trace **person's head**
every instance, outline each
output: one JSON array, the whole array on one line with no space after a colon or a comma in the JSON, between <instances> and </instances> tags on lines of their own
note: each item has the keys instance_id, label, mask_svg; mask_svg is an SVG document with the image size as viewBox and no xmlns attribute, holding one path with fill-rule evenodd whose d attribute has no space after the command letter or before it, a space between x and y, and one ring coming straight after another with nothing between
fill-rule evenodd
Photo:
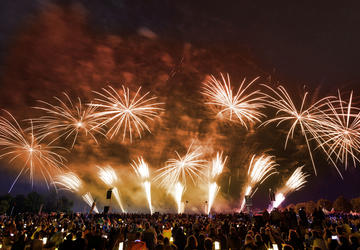
<instances>
[{"instance_id":1,"label":"person's head","mask_svg":"<svg viewBox=\"0 0 360 250\"><path fill-rule=\"evenodd\" d=\"M289 233L289 240L294 240L298 238L297 232L294 230L290 230Z\"/></svg>"},{"instance_id":2,"label":"person's head","mask_svg":"<svg viewBox=\"0 0 360 250\"><path fill-rule=\"evenodd\" d=\"M141 232L136 232L135 236L137 240L141 239Z\"/></svg>"},{"instance_id":3,"label":"person's head","mask_svg":"<svg viewBox=\"0 0 360 250\"><path fill-rule=\"evenodd\" d=\"M253 239L251 235L249 234L247 234L245 238L245 245L249 244L253 244Z\"/></svg>"},{"instance_id":4,"label":"person's head","mask_svg":"<svg viewBox=\"0 0 360 250\"><path fill-rule=\"evenodd\" d=\"M195 236L192 235L188 237L187 240L187 247L192 247L190 248L195 249L197 246L197 241L195 237Z\"/></svg>"},{"instance_id":5,"label":"person's head","mask_svg":"<svg viewBox=\"0 0 360 250\"><path fill-rule=\"evenodd\" d=\"M343 228L341 226L337 226L336 228L336 232L339 236L340 235L343 233Z\"/></svg>"},{"instance_id":6,"label":"person's head","mask_svg":"<svg viewBox=\"0 0 360 250\"><path fill-rule=\"evenodd\" d=\"M150 225L147 221L145 224L145 228L146 230L150 228Z\"/></svg>"},{"instance_id":7,"label":"person's head","mask_svg":"<svg viewBox=\"0 0 360 250\"><path fill-rule=\"evenodd\" d=\"M157 240L161 242L163 242L164 238L163 235L159 234L157 237Z\"/></svg>"},{"instance_id":8,"label":"person's head","mask_svg":"<svg viewBox=\"0 0 360 250\"><path fill-rule=\"evenodd\" d=\"M34 239L40 239L40 233L38 232L37 231L34 235Z\"/></svg>"},{"instance_id":9,"label":"person's head","mask_svg":"<svg viewBox=\"0 0 360 250\"><path fill-rule=\"evenodd\" d=\"M353 245L359 245L359 241L357 237L353 235L351 235L349 239L350 239L350 243Z\"/></svg>"},{"instance_id":10,"label":"person's head","mask_svg":"<svg viewBox=\"0 0 360 250\"><path fill-rule=\"evenodd\" d=\"M72 240L73 236L73 235L70 231L66 237L66 240Z\"/></svg>"},{"instance_id":11,"label":"person's head","mask_svg":"<svg viewBox=\"0 0 360 250\"><path fill-rule=\"evenodd\" d=\"M208 238L206 238L204 242L204 248L210 250L212 249L212 242L213 244L212 239Z\"/></svg>"},{"instance_id":12,"label":"person's head","mask_svg":"<svg viewBox=\"0 0 360 250\"><path fill-rule=\"evenodd\" d=\"M254 231L250 230L246 233L252 237L254 236Z\"/></svg>"},{"instance_id":13,"label":"person's head","mask_svg":"<svg viewBox=\"0 0 360 250\"><path fill-rule=\"evenodd\" d=\"M294 249L291 245L285 244L284 244L282 249L285 250L294 250Z\"/></svg>"},{"instance_id":14,"label":"person's head","mask_svg":"<svg viewBox=\"0 0 360 250\"><path fill-rule=\"evenodd\" d=\"M260 234L256 234L254 240L256 245L257 244L261 244L263 240L262 239L261 235Z\"/></svg>"},{"instance_id":15,"label":"person's head","mask_svg":"<svg viewBox=\"0 0 360 250\"><path fill-rule=\"evenodd\" d=\"M165 237L163 241L164 245L165 246L169 246L170 244L169 238L167 237Z\"/></svg>"},{"instance_id":16,"label":"person's head","mask_svg":"<svg viewBox=\"0 0 360 250\"><path fill-rule=\"evenodd\" d=\"M340 245L345 246L346 246L350 243L349 242L347 238L343 236L339 236L339 241Z\"/></svg>"},{"instance_id":17,"label":"person's head","mask_svg":"<svg viewBox=\"0 0 360 250\"><path fill-rule=\"evenodd\" d=\"M80 231L79 230L76 234L76 239L81 239L82 237L82 232Z\"/></svg>"}]
</instances>

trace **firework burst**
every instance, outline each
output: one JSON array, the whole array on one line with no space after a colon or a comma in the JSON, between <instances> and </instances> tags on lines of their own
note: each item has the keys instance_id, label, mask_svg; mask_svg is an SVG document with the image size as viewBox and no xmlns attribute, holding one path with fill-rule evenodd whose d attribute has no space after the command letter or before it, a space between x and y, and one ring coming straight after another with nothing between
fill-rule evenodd
<instances>
[{"instance_id":1,"label":"firework burst","mask_svg":"<svg viewBox=\"0 0 360 250\"><path fill-rule=\"evenodd\" d=\"M177 151L175 151L177 158L168 160L165 167L158 170L159 174L153 179L160 182L160 185L169 190L169 193L172 194L177 204L179 214L183 209L183 203L181 202L182 196L186 188L187 178L190 178L193 184L205 177L203 170L207 167L204 165L207 161L199 159L202 155L201 149L199 146L192 150L192 143L186 153L182 158Z\"/></svg>"},{"instance_id":2,"label":"firework burst","mask_svg":"<svg viewBox=\"0 0 360 250\"><path fill-rule=\"evenodd\" d=\"M119 192L117 188L115 185L118 180L118 178L116 174L114 169L110 166L104 167L105 168L101 167L98 166L97 168L99 169L98 176L108 187L112 189L112 193L113 193L117 202L123 213L125 213L125 210L123 206L121 201Z\"/></svg>"},{"instance_id":3,"label":"firework burst","mask_svg":"<svg viewBox=\"0 0 360 250\"><path fill-rule=\"evenodd\" d=\"M87 203L92 209L93 207L93 211L96 213L99 213L98 208L97 209L96 204L90 192L86 192L88 193L85 193L82 197L85 203Z\"/></svg>"},{"instance_id":4,"label":"firework burst","mask_svg":"<svg viewBox=\"0 0 360 250\"><path fill-rule=\"evenodd\" d=\"M133 162L131 165L137 175L141 180L144 187L148 203L151 215L153 210L152 208L151 197L151 183L149 177L149 169L147 164L142 157L138 157L138 162L134 161Z\"/></svg>"},{"instance_id":5,"label":"firework burst","mask_svg":"<svg viewBox=\"0 0 360 250\"><path fill-rule=\"evenodd\" d=\"M57 135L53 142L63 136L66 140L72 138L72 143L71 148L73 147L77 139L79 132L92 137L97 144L95 133L98 133L104 135L104 129L98 126L99 123L103 121L102 117L93 116L98 108L90 105L86 106L83 105L80 98L77 99L77 103L74 103L66 93L63 93L65 97L65 102L58 97L54 97L59 105L55 105L42 101L39 102L43 104L43 107L36 107L34 108L45 112L46 115L32 120L34 124L34 128L40 138L43 138L48 136Z\"/></svg>"},{"instance_id":6,"label":"firework burst","mask_svg":"<svg viewBox=\"0 0 360 250\"><path fill-rule=\"evenodd\" d=\"M253 155L250 162L248 172L248 179L245 192L244 195L243 201L241 205L240 211L244 208L245 202L245 196L252 196L256 193L257 189L257 186L261 184L272 175L279 173L275 171L278 165L274 160L274 156L270 156L264 154L260 156Z\"/></svg>"},{"instance_id":7,"label":"firework burst","mask_svg":"<svg viewBox=\"0 0 360 250\"><path fill-rule=\"evenodd\" d=\"M291 122L291 125L286 137L285 144L286 149L289 139L293 138L295 129L299 126L301 132L305 139L309 154L315 174L317 173L311 149L309 141L311 138L315 138L318 142L318 135L317 131L326 123L324 110L326 107L334 98L333 96L326 97L319 100L312 104L308 105L307 106L308 92L304 93L301 103L301 105L297 106L289 94L283 86L279 86L275 89L274 89L267 85L263 85L273 93L274 95L264 94L267 98L266 102L268 106L275 108L277 111L277 117L270 119L262 124L265 125L275 122L278 126L285 122Z\"/></svg>"},{"instance_id":8,"label":"firework burst","mask_svg":"<svg viewBox=\"0 0 360 250\"><path fill-rule=\"evenodd\" d=\"M217 157L212 160L211 171L210 169L208 188L208 204L207 213L209 214L211 210L213 204L215 200L217 194L220 188L216 183L216 179L222 172L227 159L227 155L223 160L222 153L218 152L216 156Z\"/></svg>"},{"instance_id":9,"label":"firework burst","mask_svg":"<svg viewBox=\"0 0 360 250\"><path fill-rule=\"evenodd\" d=\"M152 120L155 118L159 117L159 112L163 110L160 106L163 103L157 103L153 101L157 98L155 97L148 98L149 92L148 92L141 96L140 93L141 87L137 90L135 94L131 95L129 88L122 87L121 93L110 86L107 89L103 87L103 93L95 92L100 97L95 99L95 103L89 105L102 109L93 116L95 117L101 117L105 120L98 124L98 126L102 126L112 122L113 123L107 133L111 138L122 131L124 141L127 133L129 135L130 143L132 140L133 132L136 132L141 139L142 132L145 130L151 132L150 129L145 120Z\"/></svg>"},{"instance_id":10,"label":"firework burst","mask_svg":"<svg viewBox=\"0 0 360 250\"><path fill-rule=\"evenodd\" d=\"M106 185L110 187L114 186L118 179L117 175L116 175L115 171L111 166L101 167L98 166L99 171L98 173L99 179L101 179Z\"/></svg>"},{"instance_id":11,"label":"firework burst","mask_svg":"<svg viewBox=\"0 0 360 250\"><path fill-rule=\"evenodd\" d=\"M62 187L61 189L63 189L67 190L71 192L79 192L80 189L82 185L82 183L80 179L76 174L72 172L68 172L68 173L61 174L56 177L54 182L53 183Z\"/></svg>"},{"instance_id":12,"label":"firework burst","mask_svg":"<svg viewBox=\"0 0 360 250\"><path fill-rule=\"evenodd\" d=\"M23 172L29 172L30 180L33 187L34 177L37 171L38 171L45 181L47 186L53 180L52 176L55 174L60 173L63 167L65 167L64 162L67 160L62 156L53 151L61 149L66 150L65 148L49 145L51 144L42 143L42 140L36 137L33 132L33 128L32 123L28 133L24 131L16 120L11 114L7 112L10 117L11 121L3 117L0 117L0 146L3 146L5 153L1 154L0 158L10 158L9 162L11 163L17 160L23 163L20 171L10 188L9 193Z\"/></svg>"},{"instance_id":13,"label":"firework burst","mask_svg":"<svg viewBox=\"0 0 360 250\"><path fill-rule=\"evenodd\" d=\"M339 161L345 165L345 169L347 168L349 160L351 159L355 167L359 161L358 155L360 152L360 109L352 106L353 100L353 94L351 91L348 103L342 100L340 92L338 92L338 99L332 102L328 102L328 112L326 112L326 122L318 131L319 136L317 138L320 142L320 147L324 150L328 157L328 159L334 159L332 164L336 167L335 162Z\"/></svg>"},{"instance_id":14,"label":"firework burst","mask_svg":"<svg viewBox=\"0 0 360 250\"><path fill-rule=\"evenodd\" d=\"M305 184L307 182L306 179L309 175L305 174L302 170L304 166L300 167L298 167L289 178L285 184L275 196L275 201L272 205L272 208L277 208L285 199L290 193L300 190Z\"/></svg>"},{"instance_id":15,"label":"firework burst","mask_svg":"<svg viewBox=\"0 0 360 250\"><path fill-rule=\"evenodd\" d=\"M258 78L253 79L251 82L246 84L244 79L236 93L234 93L230 83L230 75L225 76L221 73L221 81L212 76L210 78L204 85L202 93L205 97L207 101L206 104L210 105L217 113L217 117L223 117L232 122L238 122L247 128L249 123L252 124L260 121L260 118L266 116L258 110L264 107L263 101L265 99L259 90L248 93L249 88Z\"/></svg>"},{"instance_id":16,"label":"firework burst","mask_svg":"<svg viewBox=\"0 0 360 250\"><path fill-rule=\"evenodd\" d=\"M155 181L160 181L160 185L164 186L165 188L170 187L175 185L179 182L186 186L188 176L194 184L200 179L204 177L203 171L206 167L205 165L206 161L199 158L202 156L201 148L197 146L194 150L191 144L184 156L180 156L180 154L176 151L177 158L167 160L166 166L158 170L159 174L155 177Z\"/></svg>"},{"instance_id":17,"label":"firework burst","mask_svg":"<svg viewBox=\"0 0 360 250\"><path fill-rule=\"evenodd\" d=\"M178 214L180 214L184 212L184 203L182 202L182 198L185 188L180 182L178 182L174 185L173 189L173 193L172 194L176 202L177 206Z\"/></svg>"}]
</instances>

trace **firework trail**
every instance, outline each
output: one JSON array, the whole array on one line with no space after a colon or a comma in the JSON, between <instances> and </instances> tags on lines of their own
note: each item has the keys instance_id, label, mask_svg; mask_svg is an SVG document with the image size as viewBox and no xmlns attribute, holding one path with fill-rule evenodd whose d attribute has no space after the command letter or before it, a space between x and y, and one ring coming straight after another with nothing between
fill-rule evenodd
<instances>
[{"instance_id":1,"label":"firework trail","mask_svg":"<svg viewBox=\"0 0 360 250\"><path fill-rule=\"evenodd\" d=\"M182 195L186 188L187 182L187 178L190 178L193 184L205 177L202 171L207 167L204 165L207 161L199 159L202 155L201 149L199 146L192 150L192 143L186 153L182 158L177 151L175 151L177 158L168 160L165 167L158 170L159 174L155 177L154 181L159 181L160 185L169 190L172 190L171 194L172 194L177 202L178 206L178 211L180 211L179 206L180 202L179 201L179 195L183 196ZM175 191L177 190L181 190L181 192ZM181 202L181 196L180 199Z\"/></svg>"},{"instance_id":2,"label":"firework trail","mask_svg":"<svg viewBox=\"0 0 360 250\"><path fill-rule=\"evenodd\" d=\"M209 176L209 182L208 187L209 185L208 192L208 204L207 213L209 214L217 194L220 188L216 183L216 179L222 172L227 159L227 155L223 160L222 153L218 152L216 156L217 157L212 160L211 170Z\"/></svg>"},{"instance_id":3,"label":"firework trail","mask_svg":"<svg viewBox=\"0 0 360 250\"><path fill-rule=\"evenodd\" d=\"M54 97L58 104L57 106L43 101L39 101L45 106L41 107L36 107L34 108L45 112L46 115L32 120L34 124L34 128L40 138L43 138L52 135L57 135L53 142L63 136L66 140L73 137L71 148L73 148L79 133L83 132L85 135L89 135L97 143L95 133L99 133L105 136L105 132L103 128L96 126L105 119L94 116L97 109L96 107L90 105L86 106L83 105L80 98L76 99L78 103L74 104L70 97L65 93L63 93L66 100L64 101L57 97Z\"/></svg>"},{"instance_id":4,"label":"firework trail","mask_svg":"<svg viewBox=\"0 0 360 250\"><path fill-rule=\"evenodd\" d=\"M155 181L160 181L160 185L167 187L173 186L178 182L182 183L186 186L188 176L194 184L197 180L202 179L205 175L201 172L207 167L204 165L206 161L198 158L202 157L202 152L200 147L196 147L195 149L192 149L192 143L187 151L185 155L181 157L179 153L175 151L177 158L167 160L166 166L158 170L159 174L155 177Z\"/></svg>"},{"instance_id":5,"label":"firework trail","mask_svg":"<svg viewBox=\"0 0 360 250\"><path fill-rule=\"evenodd\" d=\"M82 197L85 202L86 203L91 207L95 206L94 207L93 210L95 213L99 213L98 208L97 210L96 204L94 204L95 202L90 192L86 192L88 193L85 193Z\"/></svg>"},{"instance_id":6,"label":"firework trail","mask_svg":"<svg viewBox=\"0 0 360 250\"><path fill-rule=\"evenodd\" d=\"M114 170L111 166L103 167L105 168L101 167L98 166L99 171L98 174L99 178L110 188L111 188L116 200L118 203L123 213L125 213L125 210L122 204L119 193L117 187L115 187L115 185L118 180L118 178Z\"/></svg>"},{"instance_id":7,"label":"firework trail","mask_svg":"<svg viewBox=\"0 0 360 250\"><path fill-rule=\"evenodd\" d=\"M147 163L142 159L144 158L140 157L138 158L138 162L133 161L133 165L132 163L131 165L137 175L141 180L144 187L148 203L151 215L153 211L151 200L151 184L149 176L149 169Z\"/></svg>"},{"instance_id":8,"label":"firework trail","mask_svg":"<svg viewBox=\"0 0 360 250\"><path fill-rule=\"evenodd\" d=\"M9 158L10 164L16 160L23 163L21 169L10 188L9 193L17 181L22 174L23 173L29 172L30 180L33 187L34 177L37 171L40 173L49 189L49 182L52 182L52 176L55 174L60 173L65 164L66 159L62 156L52 151L55 150L66 150L65 148L49 145L51 144L42 143L42 140L36 137L33 132L33 128L32 124L27 134L20 126L14 117L8 112L7 113L12 121L0 116L0 146L3 146L4 153L0 155L0 158Z\"/></svg>"},{"instance_id":9,"label":"firework trail","mask_svg":"<svg viewBox=\"0 0 360 250\"><path fill-rule=\"evenodd\" d=\"M73 172L67 172L56 176L55 181L53 182L55 186L58 185L62 187L61 189L67 190L74 193L79 193L81 188L82 188L82 182L80 178ZM88 192L83 195L82 196L83 200L91 207L93 206L94 201L90 193ZM98 210L95 204L94 203L94 211L98 214Z\"/></svg>"},{"instance_id":10,"label":"firework trail","mask_svg":"<svg viewBox=\"0 0 360 250\"><path fill-rule=\"evenodd\" d=\"M309 175L305 174L302 170L304 166L300 167L298 167L289 178L285 184L280 190L280 191L276 193L275 197L275 201L272 205L272 208L277 208L285 199L290 193L300 190L305 184L307 182L306 179Z\"/></svg>"},{"instance_id":11,"label":"firework trail","mask_svg":"<svg viewBox=\"0 0 360 250\"><path fill-rule=\"evenodd\" d=\"M184 212L184 203L182 202L182 198L185 188L180 182L177 182L174 186L172 194L176 202L177 206L178 214L180 214Z\"/></svg>"},{"instance_id":12,"label":"firework trail","mask_svg":"<svg viewBox=\"0 0 360 250\"><path fill-rule=\"evenodd\" d=\"M348 103L342 100L340 92L338 92L338 99L332 102L328 102L328 112L326 112L326 123L317 131L319 135L317 138L320 142L320 146L328 156L328 159L335 159L331 161L336 168L336 162L339 161L345 165L345 169L347 169L348 163L351 157L354 166L356 166L360 159L356 156L360 153L360 114L359 109L352 106L353 91L350 94ZM342 174L338 171L340 175Z\"/></svg>"},{"instance_id":13,"label":"firework trail","mask_svg":"<svg viewBox=\"0 0 360 250\"><path fill-rule=\"evenodd\" d=\"M319 141L319 134L316 132L326 123L324 111L329 102L330 104L334 98L332 95L321 99L311 105L307 105L308 92L305 92L302 98L301 105L297 106L285 88L281 85L274 89L267 85L263 85L275 95L264 94L267 98L266 102L268 106L277 109L277 117L266 121L262 125L266 125L270 123L276 122L278 126L285 122L291 122L291 125L286 137L285 144L285 149L289 139L292 139L296 128L300 127L301 132L305 139L309 154L315 174L316 175L317 173L311 149L309 141L311 138L315 138L318 143Z\"/></svg>"},{"instance_id":14,"label":"firework trail","mask_svg":"<svg viewBox=\"0 0 360 250\"><path fill-rule=\"evenodd\" d=\"M246 84L244 79L235 95L231 86L229 74L226 77L221 73L221 80L216 79L212 74L210 78L204 85L202 93L205 97L207 101L206 104L210 105L217 113L217 117L222 117L232 122L238 122L242 125L248 128L248 124L252 124L256 122L260 122L260 118L266 116L258 110L264 107L264 97L259 90L247 93L249 88L258 78L253 79L250 83Z\"/></svg>"},{"instance_id":15,"label":"firework trail","mask_svg":"<svg viewBox=\"0 0 360 250\"><path fill-rule=\"evenodd\" d=\"M268 178L272 175L279 173L275 171L278 165L274 160L274 156L270 156L264 154L260 156L253 155L250 162L248 172L248 179L244 196L241 206L240 211L242 211L245 205L245 196L253 196L257 190L257 186L261 184Z\"/></svg>"},{"instance_id":16,"label":"firework trail","mask_svg":"<svg viewBox=\"0 0 360 250\"><path fill-rule=\"evenodd\" d=\"M123 130L123 140L124 142L127 132L131 143L132 139L133 133L135 130L141 139L141 133L145 130L151 132L150 129L145 120L152 120L155 118L159 117L159 113L164 109L158 107L164 103L157 103L153 101L157 98L155 97L148 98L149 92L148 92L141 96L140 94L141 86L134 95L131 95L129 88L122 87L121 93L110 86L107 89L103 87L103 93L95 92L100 97L95 99L95 103L89 105L102 109L93 116L95 117L101 117L105 119L97 125L101 127L113 121L113 123L107 133L111 138Z\"/></svg>"},{"instance_id":17,"label":"firework trail","mask_svg":"<svg viewBox=\"0 0 360 250\"><path fill-rule=\"evenodd\" d=\"M82 185L82 183L80 179L75 173L71 172L66 172L68 173L61 174L56 177L53 183L62 187L61 189L68 190L68 191L78 193Z\"/></svg>"}]
</instances>

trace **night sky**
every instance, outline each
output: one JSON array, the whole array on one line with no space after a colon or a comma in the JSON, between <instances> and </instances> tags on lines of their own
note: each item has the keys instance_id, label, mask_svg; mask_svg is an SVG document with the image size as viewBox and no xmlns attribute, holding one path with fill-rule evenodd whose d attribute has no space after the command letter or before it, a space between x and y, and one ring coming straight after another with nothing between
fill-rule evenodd
<instances>
[{"instance_id":1,"label":"night sky","mask_svg":"<svg viewBox=\"0 0 360 250\"><path fill-rule=\"evenodd\" d=\"M199 144L210 147L209 153L222 149L229 157L229 167L220 182L223 188L219 195L221 201L228 200L230 205L238 203L240 190L243 184L242 175L246 169L247 155L268 150L278 158L281 174L264 183L254 198L255 207L265 206L267 198L266 190L273 186L277 187L299 164L306 164L305 170L312 175L304 189L289 196L285 204L325 198L334 200L339 194L351 198L360 196L359 180L360 171L351 165L347 171L343 171L344 181L337 175L335 169L326 162L321 152L314 152L319 172L315 177L306 150L302 147L291 146L287 151L283 150L285 135L283 130L274 127L260 128L255 135L238 126L225 125L215 121L203 105L199 92L203 81L210 74L229 73L236 86L244 77L251 79L256 76L261 76L260 82L280 83L290 89L294 95L300 96L305 89L320 96L336 94L337 88L346 93L354 89L354 95L359 97L360 24L359 3L342 3L338 1L291 3L287 1L212 1L147 1L50 1L4 0L0 4L0 108L10 111L20 121L40 114L30 108L37 104L37 100L53 101L53 96L60 96L63 91L90 101L95 96L92 92L110 84L118 89L123 84L135 88L141 85L165 103L166 113L152 125L153 133L130 144L115 140L93 148L84 137L70 155L66 155L70 168L82 173L82 177L91 185L98 187L89 167L94 164L110 163L123 178L129 174L129 162L141 153L153 168L157 168L174 155L174 149L183 152L195 137ZM5 194L17 173L4 159L0 169L0 192ZM131 184L129 190L122 194L132 207L140 203L131 198L132 192L140 193L138 185ZM14 189L13 193L27 193L31 188L25 175ZM231 188L226 188L226 177L235 173L239 177ZM33 189L44 193L48 192L41 182L37 182ZM291 144L304 142L298 134ZM160 197L153 198L161 203Z\"/></svg>"}]
</instances>

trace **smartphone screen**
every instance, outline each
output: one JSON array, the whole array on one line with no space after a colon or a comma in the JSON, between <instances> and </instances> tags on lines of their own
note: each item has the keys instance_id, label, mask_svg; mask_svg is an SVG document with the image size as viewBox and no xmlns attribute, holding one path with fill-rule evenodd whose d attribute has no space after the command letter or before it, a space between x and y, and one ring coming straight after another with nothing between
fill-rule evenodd
<instances>
[{"instance_id":1,"label":"smartphone screen","mask_svg":"<svg viewBox=\"0 0 360 250\"><path fill-rule=\"evenodd\" d=\"M214 244L214 246L215 250L220 250L220 245L219 241L215 241Z\"/></svg>"}]
</instances>

